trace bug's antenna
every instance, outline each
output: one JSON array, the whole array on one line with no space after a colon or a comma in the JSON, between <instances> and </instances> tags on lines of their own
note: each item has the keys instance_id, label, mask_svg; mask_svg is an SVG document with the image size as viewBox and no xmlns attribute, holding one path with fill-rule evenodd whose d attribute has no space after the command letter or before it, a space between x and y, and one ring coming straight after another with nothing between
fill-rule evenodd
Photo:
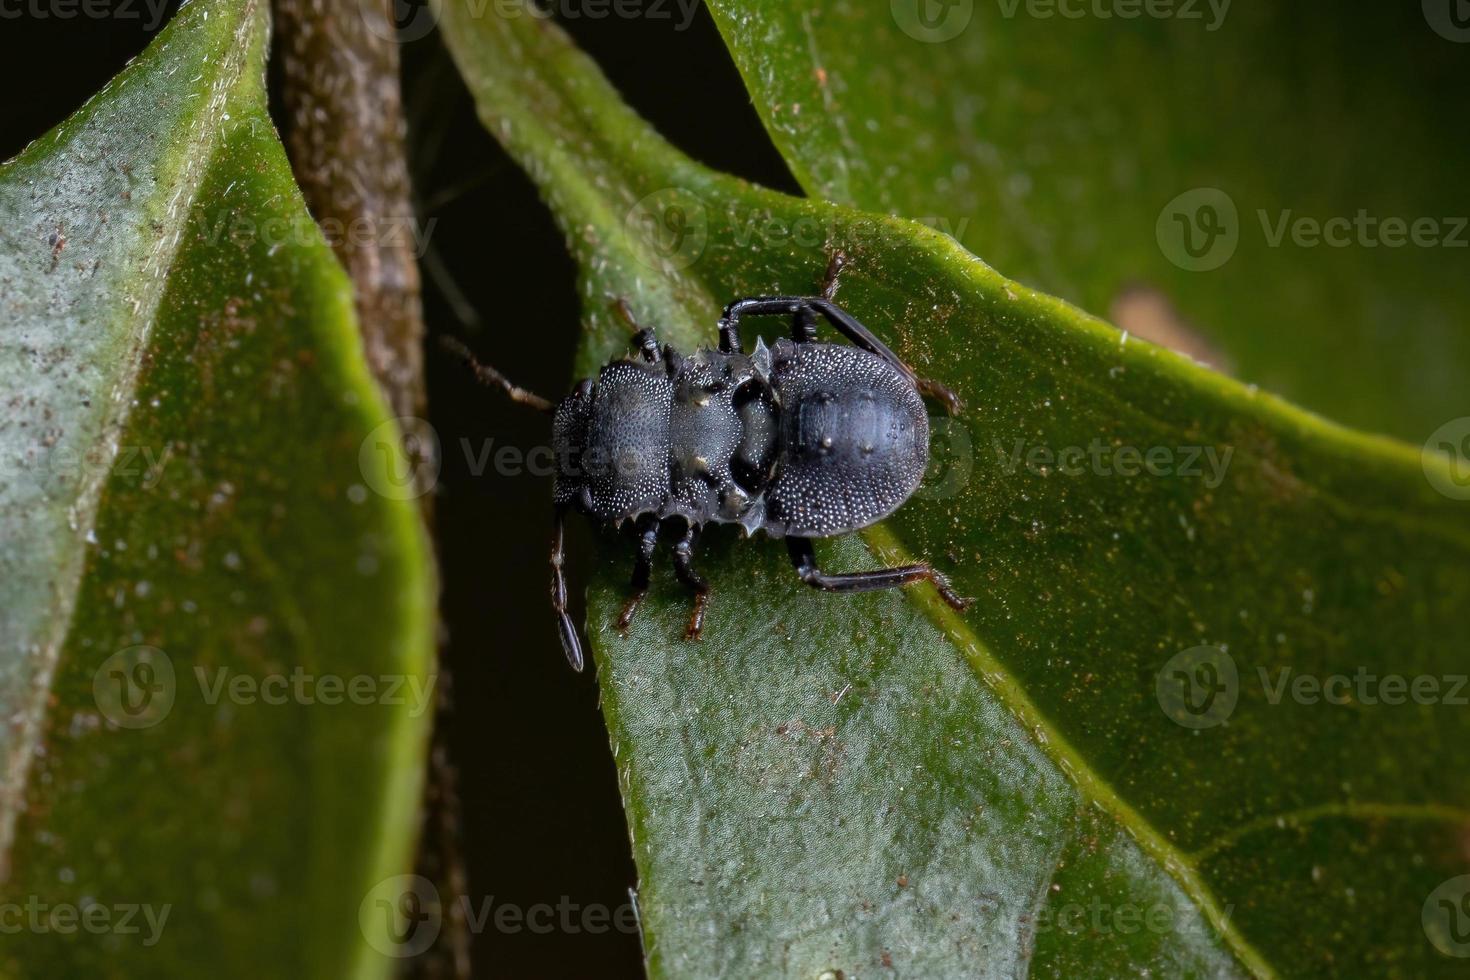
<instances>
[{"instance_id":1,"label":"bug's antenna","mask_svg":"<svg viewBox=\"0 0 1470 980\"><path fill-rule=\"evenodd\" d=\"M555 412L555 405L547 399L516 385L494 368L480 362L470 350L456 338L445 335L440 337L440 344L445 350L461 359L474 373L479 382L488 387L496 387L502 390L511 400L548 414Z\"/></svg>"},{"instance_id":2,"label":"bug's antenna","mask_svg":"<svg viewBox=\"0 0 1470 980\"><path fill-rule=\"evenodd\" d=\"M635 334L640 332L641 328L626 299L618 296L614 301L612 305L614 312L630 331Z\"/></svg>"},{"instance_id":3,"label":"bug's antenna","mask_svg":"<svg viewBox=\"0 0 1470 980\"><path fill-rule=\"evenodd\" d=\"M825 271L822 286L822 297L829 301L833 300L838 289L840 276L849 261L847 254L839 249L831 249L828 266Z\"/></svg>"}]
</instances>

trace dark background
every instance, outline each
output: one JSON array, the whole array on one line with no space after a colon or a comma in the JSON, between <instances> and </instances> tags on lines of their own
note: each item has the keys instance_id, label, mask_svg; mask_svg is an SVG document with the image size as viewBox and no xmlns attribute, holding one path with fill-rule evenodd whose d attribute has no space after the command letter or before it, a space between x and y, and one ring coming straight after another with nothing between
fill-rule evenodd
<instances>
[{"instance_id":1,"label":"dark background","mask_svg":"<svg viewBox=\"0 0 1470 980\"><path fill-rule=\"evenodd\" d=\"M547 600L550 483L533 477L472 476L460 439L479 453L487 439L528 450L549 437L547 420L473 384L460 366L430 347L428 371L432 419L443 444L444 463L436 504L453 706L447 729L462 805L462 847L472 903L519 904L625 905L635 874L594 677L568 671L555 634ZM481 127L436 31L402 46L411 161L425 222L434 217L424 285L429 332L460 334L520 384L555 398L567 390L579 316L574 266L533 185ZM562 22L636 108L680 148L711 166L794 194L798 188L766 136L708 13L702 8L684 31L677 5L668 3L668 18L562 17ZM8 159L80 106L144 48L155 32L146 4L135 0L128 15L102 19L35 17L17 3L0 9L0 159ZM492 926L472 938L476 977L643 976L638 937L620 932L499 933ZM578 524L570 530L572 585L578 607L588 533ZM481 322L464 323L447 294L457 289Z\"/></svg>"}]
</instances>

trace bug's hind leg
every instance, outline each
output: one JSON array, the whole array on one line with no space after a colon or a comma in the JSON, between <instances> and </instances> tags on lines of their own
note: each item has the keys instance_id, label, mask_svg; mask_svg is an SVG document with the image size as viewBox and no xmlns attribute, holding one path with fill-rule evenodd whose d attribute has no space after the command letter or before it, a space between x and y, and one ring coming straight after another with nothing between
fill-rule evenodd
<instances>
[{"instance_id":1,"label":"bug's hind leg","mask_svg":"<svg viewBox=\"0 0 1470 980\"><path fill-rule=\"evenodd\" d=\"M963 403L953 391L941 383L932 379L917 377L916 383L921 395L937 400L945 406L946 413L951 416L957 415L963 408Z\"/></svg>"},{"instance_id":2,"label":"bug's hind leg","mask_svg":"<svg viewBox=\"0 0 1470 980\"><path fill-rule=\"evenodd\" d=\"M659 528L659 518L652 513L638 519L636 530L639 536L638 551L631 582L631 590L616 624L619 632L626 632L649 588L652 561L657 543Z\"/></svg>"},{"instance_id":3,"label":"bug's hind leg","mask_svg":"<svg viewBox=\"0 0 1470 980\"><path fill-rule=\"evenodd\" d=\"M680 581L694 592L695 601L685 633L685 640L694 640L699 638L702 630L704 617L708 605L710 588L707 581L693 569L692 564L694 549L697 543L699 529L697 525L690 524L674 549L674 566L676 574Z\"/></svg>"},{"instance_id":4,"label":"bug's hind leg","mask_svg":"<svg viewBox=\"0 0 1470 980\"><path fill-rule=\"evenodd\" d=\"M567 592L564 573L564 508L557 508L554 519L550 556L552 579L550 591L553 609L557 617L559 632L565 655L571 667L581 673L584 665L584 657L576 627L567 611Z\"/></svg>"},{"instance_id":5,"label":"bug's hind leg","mask_svg":"<svg viewBox=\"0 0 1470 980\"><path fill-rule=\"evenodd\" d=\"M903 586L923 581L931 582L948 605L962 612L973 600L964 598L955 593L944 575L925 563L851 573L826 573L817 566L811 539L790 537L786 539L791 559L801 580L808 585L825 591L840 592L862 592Z\"/></svg>"}]
</instances>

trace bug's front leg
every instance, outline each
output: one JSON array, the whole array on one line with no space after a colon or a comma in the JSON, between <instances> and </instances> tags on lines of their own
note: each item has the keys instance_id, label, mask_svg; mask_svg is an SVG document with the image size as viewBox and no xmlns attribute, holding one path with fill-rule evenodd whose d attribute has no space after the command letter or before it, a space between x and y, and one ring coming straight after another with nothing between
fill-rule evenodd
<instances>
[{"instance_id":1,"label":"bug's front leg","mask_svg":"<svg viewBox=\"0 0 1470 980\"><path fill-rule=\"evenodd\" d=\"M706 580L693 569L692 564L693 555L699 532L699 525L690 524L674 549L674 566L676 574L680 581L695 593L695 603L685 633L685 640L699 639L702 629L704 616L708 605L710 588Z\"/></svg>"},{"instance_id":2,"label":"bug's front leg","mask_svg":"<svg viewBox=\"0 0 1470 980\"><path fill-rule=\"evenodd\" d=\"M947 604L958 611L966 609L973 601L959 596L951 587L947 577L927 564L923 563L851 573L830 573L822 571L816 562L813 544L809 538L788 537L787 544L789 553L800 579L808 585L825 591L842 592L860 592L899 587L922 581L931 581Z\"/></svg>"},{"instance_id":3,"label":"bug's front leg","mask_svg":"<svg viewBox=\"0 0 1470 980\"><path fill-rule=\"evenodd\" d=\"M659 518L653 514L648 514L638 519L635 529L639 538L637 555L631 581L631 590L615 626L621 632L626 632L649 588L652 562L657 543L659 528Z\"/></svg>"},{"instance_id":4,"label":"bug's front leg","mask_svg":"<svg viewBox=\"0 0 1470 980\"><path fill-rule=\"evenodd\" d=\"M567 592L564 573L564 520L565 508L558 507L555 514L550 555L550 562L552 570L552 581L550 591L553 608L557 618L559 633L568 663L577 672L583 671L584 658L576 627L567 611Z\"/></svg>"},{"instance_id":5,"label":"bug's front leg","mask_svg":"<svg viewBox=\"0 0 1470 980\"><path fill-rule=\"evenodd\" d=\"M634 350L646 363L655 364L659 362L659 347L656 334L653 328L640 326L626 299L619 297L613 304L614 311L633 332L632 345Z\"/></svg>"}]
</instances>

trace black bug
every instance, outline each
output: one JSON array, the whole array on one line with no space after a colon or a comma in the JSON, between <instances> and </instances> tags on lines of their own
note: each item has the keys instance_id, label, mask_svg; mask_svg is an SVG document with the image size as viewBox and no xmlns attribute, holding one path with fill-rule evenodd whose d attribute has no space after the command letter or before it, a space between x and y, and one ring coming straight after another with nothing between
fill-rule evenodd
<instances>
[{"instance_id":1,"label":"black bug","mask_svg":"<svg viewBox=\"0 0 1470 980\"><path fill-rule=\"evenodd\" d=\"M552 414L556 467L551 596L566 657L576 671L584 667L580 638L568 613L563 565L563 521L571 508L616 526L631 521L639 544L630 595L617 622L625 630L646 593L660 528L675 523L680 533L672 558L677 576L695 595L685 638L699 637L710 589L692 565L700 530L706 523L732 523L785 540L800 580L830 592L868 591L929 580L952 608L966 608L943 575L925 563L853 573L827 573L817 566L811 539L852 532L882 519L903 504L919 485L927 465L929 427L922 396L939 398L952 413L959 403L945 387L923 379L859 322L831 301L844 260L838 253L829 267L822 296L751 297L730 303L719 322L719 348L684 354L658 344L651 329L638 329L625 303L617 307L635 331L632 355L609 363L556 405L513 384L454 341L445 342L471 365L481 382L499 387L516 401ZM791 337L745 352L740 333L742 317L791 315ZM819 343L816 338L817 317L823 318L855 345Z\"/></svg>"}]
</instances>

